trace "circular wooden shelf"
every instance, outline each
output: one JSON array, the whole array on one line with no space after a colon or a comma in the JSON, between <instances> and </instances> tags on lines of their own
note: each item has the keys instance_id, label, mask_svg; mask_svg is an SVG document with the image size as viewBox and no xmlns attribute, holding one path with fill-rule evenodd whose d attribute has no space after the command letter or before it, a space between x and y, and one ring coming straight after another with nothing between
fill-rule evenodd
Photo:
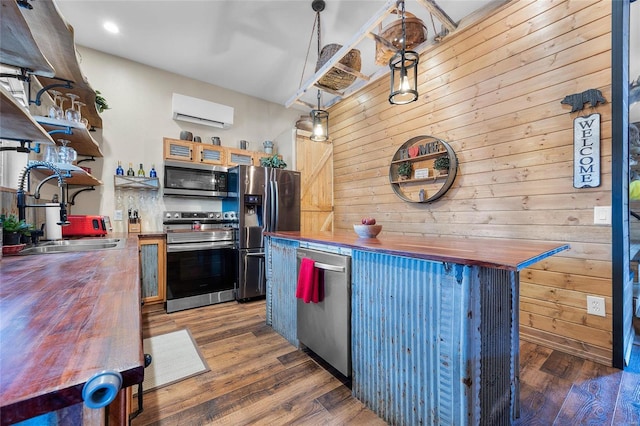
<instances>
[{"instance_id":1,"label":"circular wooden shelf","mask_svg":"<svg viewBox=\"0 0 640 426\"><path fill-rule=\"evenodd\" d=\"M389 181L394 192L404 201L416 203L426 203L435 201L447 192L454 182L457 172L458 165L457 158L454 151L448 143L432 136L416 136L401 145L394 155L389 168ZM434 169L434 163L437 158L448 156L450 161L449 171L438 171ZM406 162L410 163L412 167L411 177L407 179L401 179L398 173L398 168Z\"/></svg>"}]
</instances>

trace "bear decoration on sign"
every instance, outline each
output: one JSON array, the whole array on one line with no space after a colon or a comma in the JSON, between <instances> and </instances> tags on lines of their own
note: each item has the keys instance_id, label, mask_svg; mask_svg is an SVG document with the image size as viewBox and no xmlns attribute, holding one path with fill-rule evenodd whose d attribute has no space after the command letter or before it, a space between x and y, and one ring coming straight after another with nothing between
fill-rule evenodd
<instances>
[{"instance_id":1,"label":"bear decoration on sign","mask_svg":"<svg viewBox=\"0 0 640 426\"><path fill-rule=\"evenodd\" d=\"M573 127L574 133L574 169L573 184L574 188L592 188L600 186L600 114L595 113L588 115L575 118ZM606 100L600 91L596 89L589 89L583 92L566 96L560 103L572 106L571 112L581 111L588 102L593 109L600 103L606 103Z\"/></svg>"},{"instance_id":2,"label":"bear decoration on sign","mask_svg":"<svg viewBox=\"0 0 640 426\"><path fill-rule=\"evenodd\" d=\"M567 95L560 103L572 106L571 113L578 111L583 110L586 103L590 103L591 107L595 107L599 103L606 103L606 100L600 91L596 89L589 89L583 92L575 94Z\"/></svg>"}]
</instances>

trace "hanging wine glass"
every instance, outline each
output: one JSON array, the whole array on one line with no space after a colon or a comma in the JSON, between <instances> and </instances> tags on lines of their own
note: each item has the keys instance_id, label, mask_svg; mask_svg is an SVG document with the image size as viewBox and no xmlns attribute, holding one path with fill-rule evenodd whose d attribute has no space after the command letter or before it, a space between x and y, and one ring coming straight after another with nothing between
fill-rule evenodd
<instances>
[{"instance_id":1,"label":"hanging wine glass","mask_svg":"<svg viewBox=\"0 0 640 426\"><path fill-rule=\"evenodd\" d=\"M59 94L58 98L60 101L59 109L60 113L60 114L58 117L58 119L63 120L65 119L64 105L65 101L69 98L60 95Z\"/></svg>"},{"instance_id":2,"label":"hanging wine glass","mask_svg":"<svg viewBox=\"0 0 640 426\"><path fill-rule=\"evenodd\" d=\"M53 105L49 109L48 113L48 117L54 119L62 119L64 113L61 107L62 106L58 106L58 101L65 99L61 96L61 92L54 90L49 91L53 96Z\"/></svg>"},{"instance_id":3,"label":"hanging wine glass","mask_svg":"<svg viewBox=\"0 0 640 426\"><path fill-rule=\"evenodd\" d=\"M78 111L75 109L76 100L80 97L78 95L71 93L67 93L67 97L71 99L71 106L69 109L65 110L65 116L66 120L74 122L79 122L80 120L80 115Z\"/></svg>"},{"instance_id":4,"label":"hanging wine glass","mask_svg":"<svg viewBox=\"0 0 640 426\"><path fill-rule=\"evenodd\" d=\"M78 101L76 104L78 106L77 110L80 118L79 120L88 130L89 128L89 124L88 119L82 116L81 109L81 107L86 106L86 104Z\"/></svg>"}]
</instances>

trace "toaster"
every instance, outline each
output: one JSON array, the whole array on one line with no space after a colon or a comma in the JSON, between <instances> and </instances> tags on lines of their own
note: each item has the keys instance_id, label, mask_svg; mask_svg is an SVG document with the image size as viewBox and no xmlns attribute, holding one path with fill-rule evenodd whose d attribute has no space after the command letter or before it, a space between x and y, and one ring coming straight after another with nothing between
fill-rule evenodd
<instances>
[{"instance_id":1,"label":"toaster","mask_svg":"<svg viewBox=\"0 0 640 426\"><path fill-rule=\"evenodd\" d=\"M94 236L103 236L107 234L107 228L103 216L81 215L68 215L67 219L71 224L62 227L62 233L63 237Z\"/></svg>"}]
</instances>

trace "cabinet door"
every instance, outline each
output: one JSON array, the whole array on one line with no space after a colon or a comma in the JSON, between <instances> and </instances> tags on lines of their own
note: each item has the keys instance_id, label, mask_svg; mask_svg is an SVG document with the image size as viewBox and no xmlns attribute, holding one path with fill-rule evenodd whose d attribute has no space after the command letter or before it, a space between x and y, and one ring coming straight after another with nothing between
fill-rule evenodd
<instances>
[{"instance_id":1,"label":"cabinet door","mask_svg":"<svg viewBox=\"0 0 640 426\"><path fill-rule=\"evenodd\" d=\"M201 163L207 164L220 165L224 165L226 157L225 154L225 148L220 146L200 144L196 144L197 157L197 161Z\"/></svg>"},{"instance_id":2,"label":"cabinet door","mask_svg":"<svg viewBox=\"0 0 640 426\"><path fill-rule=\"evenodd\" d=\"M165 279L165 260L166 256L164 239L157 238L151 239L139 239L139 245L140 267L140 274L142 293L142 298L145 303L161 303L165 301L165 290L166 286Z\"/></svg>"},{"instance_id":3,"label":"cabinet door","mask_svg":"<svg viewBox=\"0 0 640 426\"><path fill-rule=\"evenodd\" d=\"M240 149L232 148L226 148L227 157L226 160L226 164L229 166L244 165L254 165L253 160L253 153L250 151Z\"/></svg>"},{"instance_id":4,"label":"cabinet door","mask_svg":"<svg viewBox=\"0 0 640 426\"><path fill-rule=\"evenodd\" d=\"M164 140L164 158L167 159L185 161L195 161L194 148L194 143L189 141L178 140L166 138Z\"/></svg>"}]
</instances>

